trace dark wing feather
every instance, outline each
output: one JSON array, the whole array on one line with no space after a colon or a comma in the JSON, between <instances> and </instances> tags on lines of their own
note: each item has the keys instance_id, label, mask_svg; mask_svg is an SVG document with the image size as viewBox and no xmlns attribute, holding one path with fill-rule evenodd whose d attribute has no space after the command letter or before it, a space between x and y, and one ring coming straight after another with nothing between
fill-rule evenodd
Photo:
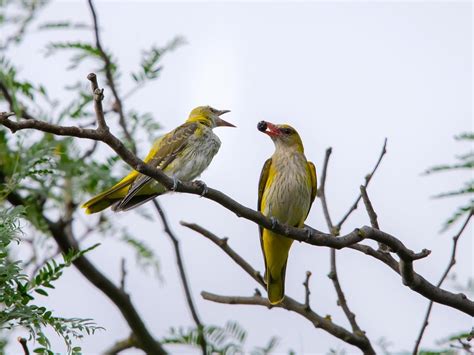
<instances>
[{"instance_id":1,"label":"dark wing feather","mask_svg":"<svg viewBox=\"0 0 474 355\"><path fill-rule=\"evenodd\" d=\"M311 194L311 200L310 207L308 210L307 216L309 214L311 207L316 197L317 193L317 178L315 165L311 162L308 161L307 163L310 174L311 180L311 185L312 189Z\"/></svg>"},{"instance_id":2,"label":"dark wing feather","mask_svg":"<svg viewBox=\"0 0 474 355\"><path fill-rule=\"evenodd\" d=\"M261 212L263 207L261 205L263 196L269 175L272 159L270 158L265 162L261 172L258 188L258 201L257 210ZM267 270L266 259L263 244L263 228L259 225L259 231L261 248L265 265L265 273L263 278L265 283L267 278L266 273L267 275Z\"/></svg>"},{"instance_id":3,"label":"dark wing feather","mask_svg":"<svg viewBox=\"0 0 474 355\"><path fill-rule=\"evenodd\" d=\"M264 192L267 182L271 165L272 161L272 159L270 158L266 160L262 169L259 181L258 190L258 199L257 210L261 212L262 211L262 207L261 205ZM264 229L260 226L259 225L260 235L261 237Z\"/></svg>"},{"instance_id":4,"label":"dark wing feather","mask_svg":"<svg viewBox=\"0 0 474 355\"><path fill-rule=\"evenodd\" d=\"M186 146L190 137L194 134L199 124L195 122L183 124L160 139L159 145L156 150L156 152L151 152L152 155L149 160L145 159L147 163L153 166L164 170ZM124 211L130 209L131 206L127 206L131 201L148 182L152 180L152 178L146 175L140 174L135 180L124 198L115 206L115 211Z\"/></svg>"}]
</instances>

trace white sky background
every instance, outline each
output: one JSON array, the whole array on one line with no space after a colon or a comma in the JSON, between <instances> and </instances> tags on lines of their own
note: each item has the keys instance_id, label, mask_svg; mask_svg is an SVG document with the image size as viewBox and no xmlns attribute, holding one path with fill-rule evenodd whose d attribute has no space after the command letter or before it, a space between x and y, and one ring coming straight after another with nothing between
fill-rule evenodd
<instances>
[{"instance_id":1,"label":"white sky background","mask_svg":"<svg viewBox=\"0 0 474 355\"><path fill-rule=\"evenodd\" d=\"M223 146L202 179L248 206L256 206L258 176L263 163L273 152L272 142L255 128L259 120L292 124L301 134L308 158L321 170L326 147L334 147L326 188L333 220L338 221L353 201L364 178L378 158L384 138L388 136L388 153L368 189L382 229L400 238L411 250L431 249L433 254L415 264L416 271L435 284L446 267L451 250L451 236L459 227L441 236L438 232L442 223L462 201L458 199L434 200L429 196L460 187L470 174L454 173L420 176L431 165L454 161L454 155L468 151L468 145L454 142L453 135L472 129L471 3L459 3L393 3L299 2L292 3L134 2L97 2L103 42L118 58L123 75L122 94L133 84L126 73L137 70L141 51L153 44L163 45L176 35L183 35L189 44L165 56L162 77L125 103L125 108L152 112L167 131L182 123L193 106L208 104L233 111L225 117L239 127L235 129L216 129ZM252 295L256 284L220 250L204 238L178 225L180 220L198 222L220 236L228 236L230 245L261 271L263 264L256 225L233 215L209 200L187 195L176 194L159 197L181 242L192 290L201 318L207 324L223 324L228 320L236 320L249 332L248 345L264 345L273 334L281 337L279 352L323 353L332 348L358 351L313 326L301 317L283 310L249 306L219 305L202 300L198 293L202 290L228 295ZM350 306L374 345L382 336L394 344L391 350L412 350L428 301L402 285L400 277L382 263L352 250L338 252L339 277ZM171 326L192 325L176 269L172 247L159 222L147 222L132 212L113 216L119 224L133 226L136 235L150 244L160 257L165 283L136 269L132 252L111 240L91 237L87 245L100 241L103 245L88 255L100 269L118 283L121 257L129 255L127 287L136 306L156 338L165 335ZM129 336L128 327L114 305L72 268L59 281L47 302L59 315L89 317L108 330L86 338L81 344L86 353L100 352L119 339ZM311 307L321 315L330 314L335 323L349 328L327 275L329 268L329 249L294 243L288 264L286 290L289 295L303 301L305 270L311 270ZM40 49L50 40L93 39L89 31L56 33L48 31L30 35L12 58L22 67L21 74L30 81L46 83L53 97L69 100L63 86L84 79L92 67L83 66L76 72L67 72L67 55L44 58ZM436 304L423 344L430 347L440 338L471 327L470 317ZM86 2L51 3L41 14L39 22L54 20L91 21ZM455 272L463 282L472 274L472 227L460 241ZM345 223L343 234L370 222L362 207ZM326 230L320 204L317 200L306 222L319 229ZM150 147L144 138L139 147L142 154ZM151 205L143 208L154 214ZM61 350L60 340L53 344Z\"/></svg>"}]
</instances>

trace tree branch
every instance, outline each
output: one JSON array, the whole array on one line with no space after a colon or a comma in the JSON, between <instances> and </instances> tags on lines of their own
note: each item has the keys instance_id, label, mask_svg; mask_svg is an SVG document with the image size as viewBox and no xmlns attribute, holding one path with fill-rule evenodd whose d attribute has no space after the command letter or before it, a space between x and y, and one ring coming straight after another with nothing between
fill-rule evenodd
<instances>
[{"instance_id":1,"label":"tree branch","mask_svg":"<svg viewBox=\"0 0 474 355\"><path fill-rule=\"evenodd\" d=\"M27 345L27 341L26 339L22 337L18 337L17 340L20 344L21 344L24 355L29 355L30 353Z\"/></svg>"},{"instance_id":2,"label":"tree branch","mask_svg":"<svg viewBox=\"0 0 474 355\"><path fill-rule=\"evenodd\" d=\"M276 307L285 309L299 314L311 322L316 328L320 328L334 336L348 343L357 347L366 354L376 354L370 343L365 337L353 334L342 327L333 323L330 319L320 316L312 310L308 308L306 303L300 303L286 295L281 304L273 305L265 298L258 293L252 297L226 296L221 296L206 292L202 292L201 295L204 299L220 303L235 304L258 305L270 308ZM258 283L263 287L265 286L259 272L256 270L228 245L227 239L218 237L209 231L198 225L184 222L181 222L182 225L191 229L199 233L211 241L218 246L229 256L248 274Z\"/></svg>"},{"instance_id":3,"label":"tree branch","mask_svg":"<svg viewBox=\"0 0 474 355\"><path fill-rule=\"evenodd\" d=\"M118 287L116 286L103 274L83 255L73 261L74 266L85 276L87 280L104 293L118 308L126 320L136 339L139 347L148 353L157 354L166 354L166 352L149 332L131 301L129 296ZM69 219L65 220L61 218L55 222L46 217L42 211L40 211L42 217L46 224L48 230L51 234L53 238L64 253L74 250L80 250ZM20 195L14 192L10 192L6 197L10 204L17 206L26 206L27 204ZM0 170L0 183L5 182L5 177Z\"/></svg>"},{"instance_id":4,"label":"tree branch","mask_svg":"<svg viewBox=\"0 0 474 355\"><path fill-rule=\"evenodd\" d=\"M263 227L290 238L313 245L329 247L339 249L353 245L364 239L371 239L389 246L402 260L411 262L429 255L429 251L425 249L419 253L415 253L406 247L401 241L387 233L365 226L360 229L356 229L344 236L335 238L331 234L326 234L308 226L304 228L297 228L274 222L259 212L242 205L220 191L208 187L204 197L214 201L239 216L254 222ZM121 141L109 132L103 132L93 129L60 126L37 120L22 120L15 122L0 113L0 123L14 132L24 129L34 129L58 135L92 139L104 142L111 148L128 164L137 171L153 178L170 190L173 186L173 179L160 170L144 162L127 149ZM413 282L408 282L408 286L413 290L434 301L457 309L467 314L474 315L474 303L462 294L456 294L437 288L416 273ZM191 182L178 184L176 191L202 196L202 186ZM410 273L410 267L405 269Z\"/></svg>"},{"instance_id":5,"label":"tree branch","mask_svg":"<svg viewBox=\"0 0 474 355\"><path fill-rule=\"evenodd\" d=\"M457 234L453 238L453 243L451 255L449 262L446 269L440 279L436 286L436 287L440 287L442 285L452 268L456 263L456 256L458 240L463 233L473 215L474 211L471 210L461 228ZM412 354L416 355L425 331L429 323L429 319L433 305L433 301L430 301L424 318L423 323L418 336L416 340L414 348Z\"/></svg>"},{"instance_id":6,"label":"tree branch","mask_svg":"<svg viewBox=\"0 0 474 355\"><path fill-rule=\"evenodd\" d=\"M336 258L336 249L330 249L330 271L328 275L332 282L337 294L337 303L342 309L351 326L353 332L367 338L366 339L370 344L370 341L366 336L357 323L355 314L350 309L338 277ZM340 228L334 228L329 212L325 191L329 159L332 151L329 147L326 151L323 167L322 176L322 180L318 195L321 201L327 225L329 231L335 238L339 234Z\"/></svg>"},{"instance_id":7,"label":"tree branch","mask_svg":"<svg viewBox=\"0 0 474 355\"><path fill-rule=\"evenodd\" d=\"M193 319L196 325L199 335L199 341L201 348L202 354L205 355L207 354L207 344L204 333L204 327L198 315L192 296L184 266L183 260L179 243L179 241L171 229L165 213L156 199L153 199L153 203L158 214L161 220L164 227L165 232L172 241L175 252L176 261L178 268L182 284L185 294L187 303Z\"/></svg>"},{"instance_id":8,"label":"tree branch","mask_svg":"<svg viewBox=\"0 0 474 355\"><path fill-rule=\"evenodd\" d=\"M312 274L310 271L306 271L306 277L304 283L303 281L303 285L305 289L305 306L307 310L310 310L310 295L311 293L309 285L309 281Z\"/></svg>"},{"instance_id":9,"label":"tree branch","mask_svg":"<svg viewBox=\"0 0 474 355\"><path fill-rule=\"evenodd\" d=\"M387 138L385 138L383 147L378 159L378 160L371 173L367 174L365 178L365 182L363 186L366 187L368 186L374 174L378 168L381 162L383 157L386 153ZM349 209L336 226L339 230L342 226L342 225L352 213L352 212L356 210L360 201L362 197L361 193L359 195Z\"/></svg>"},{"instance_id":10,"label":"tree branch","mask_svg":"<svg viewBox=\"0 0 474 355\"><path fill-rule=\"evenodd\" d=\"M115 111L119 114L119 123L123 131L126 138L131 145L132 151L136 154L136 148L132 137L128 129L124 113L123 106L122 102L119 96L118 91L114 79L112 71L113 66L110 59L109 55L105 51L102 46L100 36L100 32L98 22L98 18L95 10L94 5L92 0L88 0L89 7L93 18L94 31L96 46L104 63L105 67L105 73L108 85L111 90L114 97L115 102L113 106Z\"/></svg>"}]
</instances>

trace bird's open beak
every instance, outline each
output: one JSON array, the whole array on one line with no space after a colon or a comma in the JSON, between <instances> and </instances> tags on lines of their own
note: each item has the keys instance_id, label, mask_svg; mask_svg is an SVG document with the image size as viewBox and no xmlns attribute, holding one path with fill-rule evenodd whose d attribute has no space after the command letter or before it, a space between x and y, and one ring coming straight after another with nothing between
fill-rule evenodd
<instances>
[{"instance_id":1,"label":"bird's open beak","mask_svg":"<svg viewBox=\"0 0 474 355\"><path fill-rule=\"evenodd\" d=\"M219 117L216 121L216 127L236 127L236 126L226 121ZM217 112L218 116L220 116L226 113L230 112L230 110L221 110Z\"/></svg>"},{"instance_id":2,"label":"bird's open beak","mask_svg":"<svg viewBox=\"0 0 474 355\"><path fill-rule=\"evenodd\" d=\"M257 126L258 129L262 132L270 136L271 137L275 137L280 135L281 133L279 127L274 124L270 122L264 121L260 121Z\"/></svg>"}]
</instances>

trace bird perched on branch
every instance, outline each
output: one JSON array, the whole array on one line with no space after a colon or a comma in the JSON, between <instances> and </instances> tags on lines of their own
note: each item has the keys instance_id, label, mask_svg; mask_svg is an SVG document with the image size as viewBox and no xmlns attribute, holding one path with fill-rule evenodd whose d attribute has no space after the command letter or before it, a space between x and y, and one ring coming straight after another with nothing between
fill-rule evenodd
<instances>
[{"instance_id":1,"label":"bird perched on branch","mask_svg":"<svg viewBox=\"0 0 474 355\"><path fill-rule=\"evenodd\" d=\"M313 163L307 161L304 152L303 144L299 135L294 128L286 124L276 125L269 122L261 121L256 128L271 138L275 146L274 154L264 164L259 181L258 194L258 210L266 216L270 217L274 223L278 222L295 227L303 227L305 221L315 198L317 190L317 183L315 167ZM285 277L288 255L293 240L264 228L260 227L260 237L265 265L265 274L264 279L267 286L268 299L273 304L278 304L284 299Z\"/></svg>"},{"instance_id":2,"label":"bird perched on branch","mask_svg":"<svg viewBox=\"0 0 474 355\"><path fill-rule=\"evenodd\" d=\"M212 129L220 126L236 127L230 123L225 121L219 116L231 111L227 110L218 110L208 106L201 106L192 110L186 122L160 138L154 143L150 151L144 160L145 162L163 170L166 174L174 179L174 188L175 190L179 181L191 181L200 175L208 166L219 149L221 144L219 138L213 133ZM87 214L97 213L109 207L114 211L128 211L166 192L166 188L155 180L134 170L112 187L83 204Z\"/></svg>"}]
</instances>

